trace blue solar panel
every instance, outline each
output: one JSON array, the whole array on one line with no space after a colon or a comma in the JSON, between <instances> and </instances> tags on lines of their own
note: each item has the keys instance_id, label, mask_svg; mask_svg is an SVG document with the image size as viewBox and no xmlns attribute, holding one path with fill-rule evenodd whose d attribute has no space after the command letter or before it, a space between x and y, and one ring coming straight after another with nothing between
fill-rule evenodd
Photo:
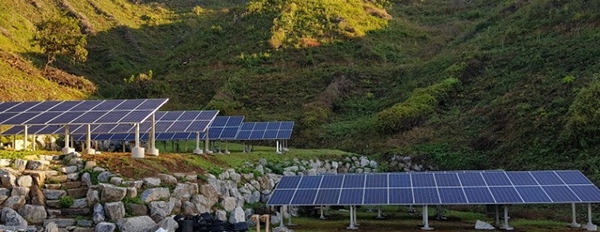
<instances>
[{"instance_id":1,"label":"blue solar panel","mask_svg":"<svg viewBox=\"0 0 600 232\"><path fill-rule=\"evenodd\" d=\"M225 127L229 119L229 117L216 117L212 124L211 123L211 127L218 127L220 128Z\"/></svg>"},{"instance_id":2,"label":"blue solar panel","mask_svg":"<svg viewBox=\"0 0 600 232\"><path fill-rule=\"evenodd\" d=\"M576 185L575 186L571 186L571 188L578 198L579 199L583 202L596 202L599 197L600 199L600 191L596 186L592 185L586 185L582 186Z\"/></svg>"},{"instance_id":3,"label":"blue solar panel","mask_svg":"<svg viewBox=\"0 0 600 232\"><path fill-rule=\"evenodd\" d=\"M414 204L414 202L413 193L411 188L390 188L389 191L389 204L402 205L410 205Z\"/></svg>"},{"instance_id":4,"label":"blue solar panel","mask_svg":"<svg viewBox=\"0 0 600 232\"><path fill-rule=\"evenodd\" d=\"M43 124L59 116L63 112L45 112L47 113L40 114L32 118L25 123L29 124Z\"/></svg>"},{"instance_id":5,"label":"blue solar panel","mask_svg":"<svg viewBox=\"0 0 600 232\"><path fill-rule=\"evenodd\" d=\"M150 117L153 112L154 111L148 110L146 111L134 111L127 115L121 119L120 123L137 123L145 121Z\"/></svg>"},{"instance_id":6,"label":"blue solar panel","mask_svg":"<svg viewBox=\"0 0 600 232\"><path fill-rule=\"evenodd\" d=\"M504 172L483 172L482 174L488 186L511 186L511 182L510 181Z\"/></svg>"},{"instance_id":7,"label":"blue solar panel","mask_svg":"<svg viewBox=\"0 0 600 232\"><path fill-rule=\"evenodd\" d=\"M125 116L131 112L125 111L112 111L114 112L109 112L104 115L96 120L96 122L101 123L109 123L113 122L118 121Z\"/></svg>"},{"instance_id":8,"label":"blue solar panel","mask_svg":"<svg viewBox=\"0 0 600 232\"><path fill-rule=\"evenodd\" d=\"M483 178L480 173L474 172L466 172L464 173L458 173L458 175L461 181L461 184L464 186L486 186L486 184Z\"/></svg>"},{"instance_id":9,"label":"blue solar panel","mask_svg":"<svg viewBox=\"0 0 600 232\"><path fill-rule=\"evenodd\" d=\"M364 201L363 204L379 205L383 205L388 204L388 190L386 189L365 189Z\"/></svg>"},{"instance_id":10,"label":"blue solar panel","mask_svg":"<svg viewBox=\"0 0 600 232\"><path fill-rule=\"evenodd\" d=\"M45 101L47 102L42 102L39 104L29 109L28 111L33 112L39 112L48 111L50 110L57 105L61 101Z\"/></svg>"},{"instance_id":11,"label":"blue solar panel","mask_svg":"<svg viewBox=\"0 0 600 232\"><path fill-rule=\"evenodd\" d=\"M265 132L264 130L255 131L257 130L250 132L250 139L257 140L262 140Z\"/></svg>"},{"instance_id":12,"label":"blue solar panel","mask_svg":"<svg viewBox=\"0 0 600 232\"><path fill-rule=\"evenodd\" d=\"M33 117L34 117L40 114L39 113L33 112L24 112L20 114L4 121L2 124L15 125L21 125Z\"/></svg>"},{"instance_id":13,"label":"blue solar panel","mask_svg":"<svg viewBox=\"0 0 600 232\"><path fill-rule=\"evenodd\" d=\"M291 203L293 205L311 205L314 203L316 195L317 195L317 190L297 190Z\"/></svg>"},{"instance_id":14,"label":"blue solar panel","mask_svg":"<svg viewBox=\"0 0 600 232\"><path fill-rule=\"evenodd\" d=\"M435 180L437 184L437 186L461 186L461 184L456 173L435 173Z\"/></svg>"},{"instance_id":15,"label":"blue solar panel","mask_svg":"<svg viewBox=\"0 0 600 232\"><path fill-rule=\"evenodd\" d=\"M144 99L142 103L138 104L140 105L134 109L136 110L151 111L153 112L157 110L156 109L160 108L160 106L164 105L165 102L166 104L167 99ZM124 108L129 109L128 107L122 106L125 104L121 104L118 109L122 109L122 107L126 107Z\"/></svg>"},{"instance_id":16,"label":"blue solar panel","mask_svg":"<svg viewBox=\"0 0 600 232\"><path fill-rule=\"evenodd\" d=\"M292 131L290 130L291 131L282 130L281 132L280 130L277 136L278 139L290 139L291 137Z\"/></svg>"},{"instance_id":17,"label":"blue solar panel","mask_svg":"<svg viewBox=\"0 0 600 232\"><path fill-rule=\"evenodd\" d=\"M556 174L567 184L592 184L592 182L584 176L581 172L577 171L557 171Z\"/></svg>"},{"instance_id":18,"label":"blue solar panel","mask_svg":"<svg viewBox=\"0 0 600 232\"><path fill-rule=\"evenodd\" d=\"M390 188L397 187L412 187L411 176L408 174L404 174L390 173L389 176L389 186Z\"/></svg>"},{"instance_id":19,"label":"blue solar panel","mask_svg":"<svg viewBox=\"0 0 600 232\"><path fill-rule=\"evenodd\" d=\"M83 101L64 101L66 102L56 103L58 104L54 107L48 110L48 111L59 112L63 112L71 110L71 109L79 104L83 103Z\"/></svg>"},{"instance_id":20,"label":"blue solar panel","mask_svg":"<svg viewBox=\"0 0 600 232\"><path fill-rule=\"evenodd\" d=\"M249 140L250 138L251 131L239 131L236 136L236 140Z\"/></svg>"},{"instance_id":21,"label":"blue solar panel","mask_svg":"<svg viewBox=\"0 0 600 232\"><path fill-rule=\"evenodd\" d=\"M436 186L436 185L433 174L431 173L420 173L418 174L412 174L412 182L414 187L432 187Z\"/></svg>"},{"instance_id":22,"label":"blue solar panel","mask_svg":"<svg viewBox=\"0 0 600 232\"><path fill-rule=\"evenodd\" d=\"M464 191L467 199L470 204L496 203L488 188L483 188L467 187L469 188L464 188Z\"/></svg>"},{"instance_id":23,"label":"blue solar panel","mask_svg":"<svg viewBox=\"0 0 600 232\"><path fill-rule=\"evenodd\" d=\"M268 204L279 205L289 205L290 201L291 202L293 195L294 197L295 190L277 190L279 191L275 191L271 196L268 202L270 203Z\"/></svg>"},{"instance_id":24,"label":"blue solar panel","mask_svg":"<svg viewBox=\"0 0 600 232\"><path fill-rule=\"evenodd\" d=\"M6 112L12 108L13 107L19 104L21 102L0 102L0 113L2 112Z\"/></svg>"},{"instance_id":25,"label":"blue solar panel","mask_svg":"<svg viewBox=\"0 0 600 232\"><path fill-rule=\"evenodd\" d=\"M363 175L345 175L345 176L342 187L345 188L364 188L365 184L365 176Z\"/></svg>"},{"instance_id":26,"label":"blue solar panel","mask_svg":"<svg viewBox=\"0 0 600 232\"><path fill-rule=\"evenodd\" d=\"M322 176L303 176L301 180L299 185L298 188L306 189L307 188L319 188L321 182Z\"/></svg>"},{"instance_id":27,"label":"blue solar panel","mask_svg":"<svg viewBox=\"0 0 600 232\"><path fill-rule=\"evenodd\" d=\"M83 101L82 103L77 105L70 109L68 110L71 111L75 112L79 111L82 112L89 111L95 107L103 101L96 100L92 100L90 101Z\"/></svg>"},{"instance_id":28,"label":"blue solar panel","mask_svg":"<svg viewBox=\"0 0 600 232\"><path fill-rule=\"evenodd\" d=\"M554 202L558 203L565 202L563 203L574 202L578 202L581 200L566 186L543 186L544 191L545 191L552 200Z\"/></svg>"},{"instance_id":29,"label":"blue solar panel","mask_svg":"<svg viewBox=\"0 0 600 232\"><path fill-rule=\"evenodd\" d=\"M78 124L83 123L93 123L99 118L100 118L106 114L106 112L102 111L91 111L83 113L80 117L79 117L70 122L73 123Z\"/></svg>"},{"instance_id":30,"label":"blue solar panel","mask_svg":"<svg viewBox=\"0 0 600 232\"><path fill-rule=\"evenodd\" d=\"M272 122L267 124L266 130L272 130L276 131L280 129L281 122Z\"/></svg>"},{"instance_id":31,"label":"blue solar panel","mask_svg":"<svg viewBox=\"0 0 600 232\"><path fill-rule=\"evenodd\" d=\"M364 189L346 188L347 189L342 189L341 194L339 201L339 204L348 205L358 205L363 204L364 194Z\"/></svg>"},{"instance_id":32,"label":"blue solar panel","mask_svg":"<svg viewBox=\"0 0 600 232\"><path fill-rule=\"evenodd\" d=\"M438 188L440 199L443 204L466 204L467 200L462 188Z\"/></svg>"},{"instance_id":33,"label":"blue solar panel","mask_svg":"<svg viewBox=\"0 0 600 232\"><path fill-rule=\"evenodd\" d=\"M23 102L14 106L9 109L6 109L5 112L13 112L18 113L28 111L28 109L29 109L40 103L41 102Z\"/></svg>"},{"instance_id":34,"label":"blue solar panel","mask_svg":"<svg viewBox=\"0 0 600 232\"><path fill-rule=\"evenodd\" d=\"M123 103L123 101L117 100L107 100L100 103L96 106L93 109L93 110L98 111L110 111L116 108L118 108L119 105Z\"/></svg>"},{"instance_id":35,"label":"blue solar panel","mask_svg":"<svg viewBox=\"0 0 600 232\"><path fill-rule=\"evenodd\" d=\"M388 181L387 174L374 174L370 175L367 175L366 178L366 187L368 188L383 187L387 188L388 184Z\"/></svg>"},{"instance_id":36,"label":"blue solar panel","mask_svg":"<svg viewBox=\"0 0 600 232\"><path fill-rule=\"evenodd\" d=\"M537 203L551 202L551 200L548 196L540 186L518 186L520 187L516 187L516 189L519 194L522 198L524 202Z\"/></svg>"},{"instance_id":37,"label":"blue solar panel","mask_svg":"<svg viewBox=\"0 0 600 232\"><path fill-rule=\"evenodd\" d=\"M253 130L266 130L267 126L270 123L266 122L257 122L255 125Z\"/></svg>"},{"instance_id":38,"label":"blue solar panel","mask_svg":"<svg viewBox=\"0 0 600 232\"><path fill-rule=\"evenodd\" d=\"M414 203L417 204L435 204L440 203L439 195L437 189L438 188L415 188L413 189L414 197Z\"/></svg>"},{"instance_id":39,"label":"blue solar panel","mask_svg":"<svg viewBox=\"0 0 600 232\"><path fill-rule=\"evenodd\" d=\"M537 185L537 182L529 172L508 172L507 175L510 179L512 184L516 186L525 185Z\"/></svg>"},{"instance_id":40,"label":"blue solar panel","mask_svg":"<svg viewBox=\"0 0 600 232\"><path fill-rule=\"evenodd\" d=\"M17 115L17 113L2 113L4 114L0 114L0 124L5 124L4 121L8 120L13 117Z\"/></svg>"},{"instance_id":41,"label":"blue solar panel","mask_svg":"<svg viewBox=\"0 0 600 232\"><path fill-rule=\"evenodd\" d=\"M341 188L344 177L343 175L325 175L322 180L321 187L322 188Z\"/></svg>"},{"instance_id":42,"label":"blue solar panel","mask_svg":"<svg viewBox=\"0 0 600 232\"><path fill-rule=\"evenodd\" d=\"M315 200L314 204L319 205L336 205L338 204L339 196L340 198L341 189L319 189Z\"/></svg>"},{"instance_id":43,"label":"blue solar panel","mask_svg":"<svg viewBox=\"0 0 600 232\"><path fill-rule=\"evenodd\" d=\"M544 185L564 185L564 182L560 179L558 175L552 171L542 171L538 172L532 172L532 174L539 184Z\"/></svg>"},{"instance_id":44,"label":"blue solar panel","mask_svg":"<svg viewBox=\"0 0 600 232\"><path fill-rule=\"evenodd\" d=\"M277 188L293 188L293 189L297 188L301 178L301 176L296 176L292 177L282 178L282 180L278 183Z\"/></svg>"},{"instance_id":45,"label":"blue solar panel","mask_svg":"<svg viewBox=\"0 0 600 232\"><path fill-rule=\"evenodd\" d=\"M270 131L268 130L264 132L263 139L277 139L278 137L278 131Z\"/></svg>"},{"instance_id":46,"label":"blue solar panel","mask_svg":"<svg viewBox=\"0 0 600 232\"><path fill-rule=\"evenodd\" d=\"M517 192L514 187L490 187L489 189L497 203L523 203L523 201L520 196Z\"/></svg>"},{"instance_id":47,"label":"blue solar panel","mask_svg":"<svg viewBox=\"0 0 600 232\"><path fill-rule=\"evenodd\" d=\"M294 122L292 121L283 121L281 124L281 128L279 129L286 130L292 130L294 125Z\"/></svg>"}]
</instances>

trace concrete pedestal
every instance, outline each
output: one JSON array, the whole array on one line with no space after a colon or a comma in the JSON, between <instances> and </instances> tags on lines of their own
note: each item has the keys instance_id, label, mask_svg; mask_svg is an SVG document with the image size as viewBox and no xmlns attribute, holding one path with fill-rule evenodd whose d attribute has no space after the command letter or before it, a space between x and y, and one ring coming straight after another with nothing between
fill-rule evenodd
<instances>
[{"instance_id":1,"label":"concrete pedestal","mask_svg":"<svg viewBox=\"0 0 600 232\"><path fill-rule=\"evenodd\" d=\"M74 148L67 147L63 147L65 148L61 148L63 149L61 150L63 154L68 154L76 151L75 150Z\"/></svg>"},{"instance_id":2,"label":"concrete pedestal","mask_svg":"<svg viewBox=\"0 0 600 232\"><path fill-rule=\"evenodd\" d=\"M145 156L145 148L141 147L133 147L132 150L132 158L144 158Z\"/></svg>"},{"instance_id":3,"label":"concrete pedestal","mask_svg":"<svg viewBox=\"0 0 600 232\"><path fill-rule=\"evenodd\" d=\"M96 153L95 149L90 148L85 150L85 154L92 155L96 154Z\"/></svg>"},{"instance_id":4,"label":"concrete pedestal","mask_svg":"<svg viewBox=\"0 0 600 232\"><path fill-rule=\"evenodd\" d=\"M147 152L148 155L155 156L159 156L159 150L156 148L149 148Z\"/></svg>"},{"instance_id":5,"label":"concrete pedestal","mask_svg":"<svg viewBox=\"0 0 600 232\"><path fill-rule=\"evenodd\" d=\"M201 155L199 154L203 154L203 150L201 149L197 149L199 148L195 149L194 149L193 153L196 154Z\"/></svg>"}]
</instances>

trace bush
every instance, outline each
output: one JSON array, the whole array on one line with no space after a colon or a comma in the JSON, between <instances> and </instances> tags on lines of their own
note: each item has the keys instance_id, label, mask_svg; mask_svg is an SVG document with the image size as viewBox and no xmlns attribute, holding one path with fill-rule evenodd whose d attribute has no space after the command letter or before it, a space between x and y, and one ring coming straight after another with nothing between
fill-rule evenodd
<instances>
[{"instance_id":1,"label":"bush","mask_svg":"<svg viewBox=\"0 0 600 232\"><path fill-rule=\"evenodd\" d=\"M70 196L64 196L60 198L58 203L61 208L70 208L74 203L74 199Z\"/></svg>"}]
</instances>

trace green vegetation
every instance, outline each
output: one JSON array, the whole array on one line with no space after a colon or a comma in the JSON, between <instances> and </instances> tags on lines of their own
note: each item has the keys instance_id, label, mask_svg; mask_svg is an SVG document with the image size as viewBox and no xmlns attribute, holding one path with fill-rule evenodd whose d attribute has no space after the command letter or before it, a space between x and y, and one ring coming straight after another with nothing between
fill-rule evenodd
<instances>
[{"instance_id":1,"label":"green vegetation","mask_svg":"<svg viewBox=\"0 0 600 232\"><path fill-rule=\"evenodd\" d=\"M74 203L74 199L70 196L64 196L60 198L58 203L61 208L67 208L71 207Z\"/></svg>"},{"instance_id":2,"label":"green vegetation","mask_svg":"<svg viewBox=\"0 0 600 232\"><path fill-rule=\"evenodd\" d=\"M64 55L68 57L73 61L77 61L81 62L86 60L88 52L85 48L87 43L86 36L81 33L81 29L78 24L78 20L64 14L57 16L53 15L52 17L44 20L36 25L38 31L32 40L40 47L47 57L46 67L55 61L57 55Z\"/></svg>"}]
</instances>

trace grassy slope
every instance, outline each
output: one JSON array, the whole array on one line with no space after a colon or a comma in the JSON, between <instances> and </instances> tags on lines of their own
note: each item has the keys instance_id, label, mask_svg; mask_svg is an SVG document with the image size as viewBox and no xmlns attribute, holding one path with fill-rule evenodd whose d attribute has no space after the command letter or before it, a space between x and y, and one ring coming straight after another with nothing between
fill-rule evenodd
<instances>
[{"instance_id":1,"label":"grassy slope","mask_svg":"<svg viewBox=\"0 0 600 232\"><path fill-rule=\"evenodd\" d=\"M298 122L293 141L297 145L311 147L334 147L352 151L375 152L394 150L413 155L427 155L446 168L579 168L596 175L593 165L597 161L585 159L574 162L571 154L595 154L599 147L565 149L556 141L566 122L566 113L578 90L588 85L600 68L596 58L600 53L597 46L599 14L596 2L574 3L545 0L522 1L508 0L492 2L480 0L466 1L397 1L388 11L393 17L387 28L370 32L364 37L327 44L312 48L272 50L267 43L272 20L267 18L244 16L244 1L203 1L199 7L192 1L181 0L165 3L147 2L135 4L122 0L70 1L75 9L89 19L96 33L88 36L90 56L86 64L73 66L59 62L61 68L86 77L99 86L98 97L122 97L124 78L152 70L157 85L146 97L167 97L171 99L165 109L197 109L217 107L227 114L245 114L248 120L294 120ZM415 88L428 86L450 76L455 76L462 81L461 91L444 100L425 121L410 130L390 135L373 130L372 115L408 98ZM29 44L34 22L44 13L57 13L56 2L43 0L29 1L19 0L13 5L0 5L0 17L4 37L0 35L0 48L39 63L38 49ZM569 75L577 77L574 82L564 82L563 78ZM17 8L21 14L8 14L8 10ZM35 8L30 2L42 3L43 7Z\"/></svg>"}]
</instances>

